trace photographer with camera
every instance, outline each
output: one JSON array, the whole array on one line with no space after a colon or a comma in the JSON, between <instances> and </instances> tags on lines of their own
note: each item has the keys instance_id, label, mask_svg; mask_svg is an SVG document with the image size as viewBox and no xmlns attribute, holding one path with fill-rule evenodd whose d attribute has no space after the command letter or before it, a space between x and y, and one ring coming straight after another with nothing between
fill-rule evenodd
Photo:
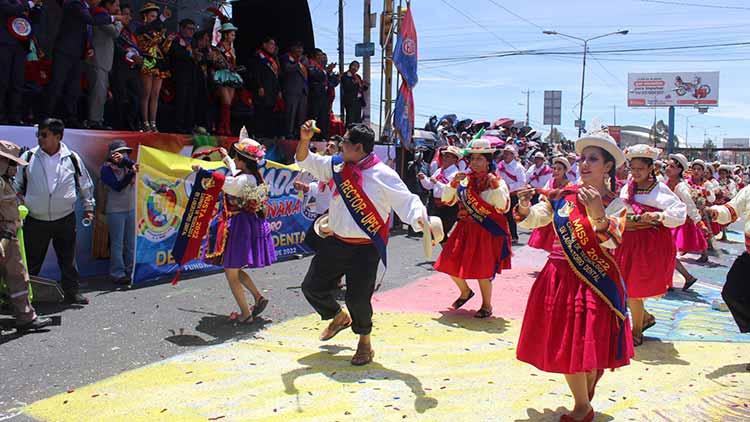
<instances>
[{"instance_id":1,"label":"photographer with camera","mask_svg":"<svg viewBox=\"0 0 750 422\"><path fill-rule=\"evenodd\" d=\"M107 159L100 171L100 178L106 189L106 206L98 208L105 210L110 242L110 276L115 283L122 284L130 284L134 259L135 223L135 175L139 169L139 165L128 158L128 154L133 152L123 140L115 140L109 145Z\"/></svg>"}]
</instances>

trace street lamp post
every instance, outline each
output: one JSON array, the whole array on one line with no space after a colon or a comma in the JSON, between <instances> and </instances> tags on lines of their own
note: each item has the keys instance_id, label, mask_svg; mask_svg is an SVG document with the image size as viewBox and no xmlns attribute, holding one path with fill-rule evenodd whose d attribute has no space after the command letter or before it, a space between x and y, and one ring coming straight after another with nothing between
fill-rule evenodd
<instances>
[{"instance_id":1,"label":"street lamp post","mask_svg":"<svg viewBox=\"0 0 750 422\"><path fill-rule=\"evenodd\" d=\"M588 42L598 39L613 35L625 35L629 33L629 30L623 30L609 33L585 39L553 31L544 30L542 34L549 35L556 35L572 39L583 42L584 49L583 54L582 75L580 104L579 113L579 127L578 136L582 136L583 126L583 122L582 115L583 111L586 65Z\"/></svg>"}]
</instances>

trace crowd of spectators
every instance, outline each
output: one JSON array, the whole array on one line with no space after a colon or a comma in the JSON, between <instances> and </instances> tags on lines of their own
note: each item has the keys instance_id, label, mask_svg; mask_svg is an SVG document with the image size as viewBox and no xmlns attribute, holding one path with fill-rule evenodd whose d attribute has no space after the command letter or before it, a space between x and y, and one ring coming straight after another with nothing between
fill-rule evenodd
<instances>
[{"instance_id":1,"label":"crowd of spectators","mask_svg":"<svg viewBox=\"0 0 750 422\"><path fill-rule=\"evenodd\" d=\"M0 19L10 25L0 25L0 124L31 125L50 117L62 119L68 128L108 129L151 132L192 133L201 128L214 135L236 135L243 125L257 138L294 138L305 119L316 119L321 132L318 136L322 141L328 138L336 86L342 85L347 124L361 122L366 84L358 74L359 63L352 61L344 75L339 75L323 50L305 51L302 42L292 42L287 51L280 51L273 36L266 36L255 51L236 51L233 44L239 28L217 11L221 23L218 42L213 42L213 28L202 28L192 19L179 19L176 32L169 32L175 18L170 9L147 2L139 10L119 0L57 0L52 4L43 4L41 0L0 0ZM59 26L48 25L50 19L43 18L49 7L55 7L60 17ZM45 32L50 39L44 52L36 36ZM32 28L30 34L25 33L24 24ZM341 132L342 123L335 132Z\"/></svg>"}]
</instances>

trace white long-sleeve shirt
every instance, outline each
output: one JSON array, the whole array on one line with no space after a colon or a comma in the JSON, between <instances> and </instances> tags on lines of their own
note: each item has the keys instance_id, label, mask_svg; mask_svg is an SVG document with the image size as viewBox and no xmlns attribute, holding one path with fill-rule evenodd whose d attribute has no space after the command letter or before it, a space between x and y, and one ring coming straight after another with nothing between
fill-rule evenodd
<instances>
[{"instance_id":1,"label":"white long-sleeve shirt","mask_svg":"<svg viewBox=\"0 0 750 422\"><path fill-rule=\"evenodd\" d=\"M243 189L247 186L256 187L257 183L255 176L248 174L238 172L234 160L227 156L223 160L229 171L225 177L225 181L222 190L226 193L233 196L241 196Z\"/></svg>"},{"instance_id":2,"label":"white long-sleeve shirt","mask_svg":"<svg viewBox=\"0 0 750 422\"><path fill-rule=\"evenodd\" d=\"M685 181L681 181L674 187L674 192L680 200L684 203L686 207L687 215L695 224L699 223L702 219L701 214L698 209L692 197L691 192L691 188Z\"/></svg>"},{"instance_id":3,"label":"white long-sleeve shirt","mask_svg":"<svg viewBox=\"0 0 750 422\"><path fill-rule=\"evenodd\" d=\"M495 189L488 189L480 193L480 197L489 204L493 206L501 213L506 213L510 206L510 195L507 184L503 180L499 180L499 186ZM449 185L448 183L443 190L442 201L452 206L454 204L458 202L457 190ZM470 179L467 177L460 182L462 186L467 187Z\"/></svg>"},{"instance_id":4,"label":"white long-sleeve shirt","mask_svg":"<svg viewBox=\"0 0 750 422\"><path fill-rule=\"evenodd\" d=\"M545 163L541 166L532 165L526 172L526 177L529 185L535 188L545 188L547 184L552 178L553 176L551 167ZM541 175L546 172L548 172L547 174Z\"/></svg>"},{"instance_id":5,"label":"white long-sleeve shirt","mask_svg":"<svg viewBox=\"0 0 750 422\"><path fill-rule=\"evenodd\" d=\"M332 186L328 183L314 181L309 184L309 194L315 201L315 212L318 214L322 214L329 210L331 198L336 187Z\"/></svg>"},{"instance_id":6,"label":"white long-sleeve shirt","mask_svg":"<svg viewBox=\"0 0 750 422\"><path fill-rule=\"evenodd\" d=\"M710 207L718 213L716 222L723 225L727 225L738 219L744 219L744 228L746 251L750 254L750 186L747 186L738 192L729 203Z\"/></svg>"},{"instance_id":7,"label":"white long-sleeve shirt","mask_svg":"<svg viewBox=\"0 0 750 422\"><path fill-rule=\"evenodd\" d=\"M380 161L370 168L362 170L362 187L364 192L373 204L384 222L388 220L391 210L395 211L401 220L411 225L416 232L422 231L418 221L426 211L419 197L411 193L395 171ZM329 216L329 226L333 233L343 238L369 239L366 233L360 229L348 210L340 195L334 195L330 201ZM298 166L308 171L322 182L327 182L333 178L332 157L309 154L305 160L296 162Z\"/></svg>"},{"instance_id":8,"label":"white long-sleeve shirt","mask_svg":"<svg viewBox=\"0 0 750 422\"><path fill-rule=\"evenodd\" d=\"M575 184L579 184L580 182L580 174L579 170L578 163L573 163L570 167L570 168L566 174L566 176L571 183Z\"/></svg>"},{"instance_id":9,"label":"white long-sleeve shirt","mask_svg":"<svg viewBox=\"0 0 750 422\"><path fill-rule=\"evenodd\" d=\"M444 169L439 169L434 173L432 177L426 177L420 181L421 185L426 189L432 191L432 195L434 198L441 199L442 197L444 187L451 181L454 176L459 170L456 165L452 165ZM441 174L444 176L448 183L444 183L437 179L438 179ZM436 179L434 183L432 178Z\"/></svg>"},{"instance_id":10,"label":"white long-sleeve shirt","mask_svg":"<svg viewBox=\"0 0 750 422\"><path fill-rule=\"evenodd\" d=\"M503 179L507 185L510 192L513 193L525 187L527 183L526 176L526 172L524 168L516 159L508 163L501 161L498 165L497 175ZM502 166L505 171L500 170Z\"/></svg>"},{"instance_id":11,"label":"white long-sleeve shirt","mask_svg":"<svg viewBox=\"0 0 750 422\"><path fill-rule=\"evenodd\" d=\"M661 222L665 227L670 228L678 227L685 223L687 216L687 209L685 203L665 184L657 181L648 192L637 192L634 197L635 201L641 204L661 210L657 213L661 215ZM626 204L627 208L629 214L634 214L632 207L625 202L628 197L628 184L624 184L620 193L620 197Z\"/></svg>"}]
</instances>

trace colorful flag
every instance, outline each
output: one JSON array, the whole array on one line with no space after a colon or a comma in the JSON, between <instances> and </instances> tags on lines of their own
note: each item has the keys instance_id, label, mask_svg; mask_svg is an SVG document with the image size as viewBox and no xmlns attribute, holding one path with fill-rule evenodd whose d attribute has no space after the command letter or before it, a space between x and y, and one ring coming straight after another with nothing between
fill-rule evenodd
<instances>
[{"instance_id":1,"label":"colorful flag","mask_svg":"<svg viewBox=\"0 0 750 422\"><path fill-rule=\"evenodd\" d=\"M403 79L407 82L409 88L413 89L416 85L418 81L417 68L418 57L417 38L417 34L410 8L409 8L401 23L401 26L395 47L392 61Z\"/></svg>"},{"instance_id":2,"label":"colorful flag","mask_svg":"<svg viewBox=\"0 0 750 422\"><path fill-rule=\"evenodd\" d=\"M394 128L402 142L403 145L408 147L411 144L414 126L414 102L412 92L404 79L399 90L394 109L393 120L393 124Z\"/></svg>"}]
</instances>

